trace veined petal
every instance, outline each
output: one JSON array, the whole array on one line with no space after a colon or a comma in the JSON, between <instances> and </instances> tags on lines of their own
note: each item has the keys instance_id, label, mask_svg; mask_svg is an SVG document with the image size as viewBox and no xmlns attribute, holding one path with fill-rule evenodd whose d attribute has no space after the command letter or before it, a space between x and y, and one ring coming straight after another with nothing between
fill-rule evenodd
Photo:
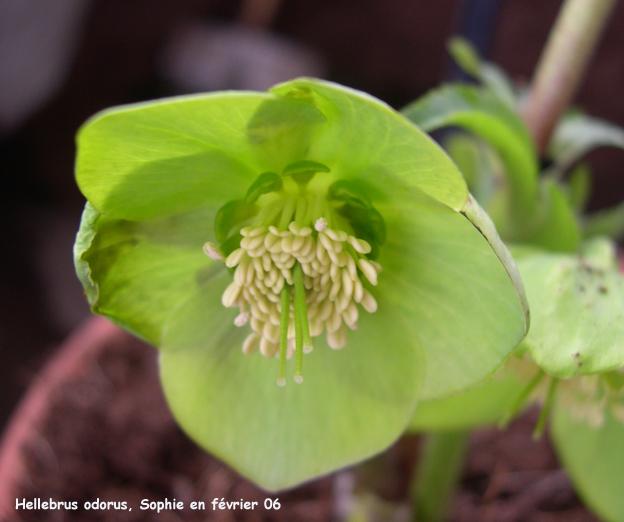
<instances>
[{"instance_id":1,"label":"veined petal","mask_svg":"<svg viewBox=\"0 0 624 522\"><path fill-rule=\"evenodd\" d=\"M323 114L327 119L311 142L308 157L330 166L333 174L341 179L356 179L366 185L389 183L421 192L429 198L458 211L463 207L468 197L468 191L462 176L449 158L428 136L398 113L382 102L361 92L328 82L302 79L278 85L269 91L282 96L294 96L310 100ZM386 197L385 191L374 194L379 200Z\"/></svg>"},{"instance_id":2,"label":"veined petal","mask_svg":"<svg viewBox=\"0 0 624 522\"><path fill-rule=\"evenodd\" d=\"M425 357L426 373L421 398L429 400L445 397L481 382L495 371L524 336L528 327L528 310L516 269L508 253L505 267L489 243L496 241L501 256L507 252L493 230L487 230L485 222L479 231L463 214L426 211L406 199L397 198L392 208L379 209L385 215L388 228L388 238L379 259L384 271L375 295L382 295L396 303L418 333ZM489 242L483 234L490 233Z\"/></svg>"},{"instance_id":3,"label":"veined petal","mask_svg":"<svg viewBox=\"0 0 624 522\"><path fill-rule=\"evenodd\" d=\"M142 338L154 344L160 344L162 327L166 319L177 306L195 292L202 281L213 276L215 271L223 271L223 264L214 262L203 253L202 246L211 236L210 225L214 220L216 209L207 207L178 216L146 222L137 222L115 219L100 214L87 202L74 251L76 267L93 311L102 314Z\"/></svg>"},{"instance_id":4,"label":"veined petal","mask_svg":"<svg viewBox=\"0 0 624 522\"><path fill-rule=\"evenodd\" d=\"M313 105L302 100L282 99L267 93L241 92L229 92L201 95L187 96L131 105L104 111L87 122L79 131L76 178L82 192L97 210L111 217L134 220L143 220L169 216L203 206L217 204L240 196L240 187L250 184L262 171L280 170L302 152L315 127L325 119Z\"/></svg>"},{"instance_id":5,"label":"veined petal","mask_svg":"<svg viewBox=\"0 0 624 522\"><path fill-rule=\"evenodd\" d=\"M298 385L290 381L284 388L276 385L278 367L276 359L267 359L259 355L247 356L241 352L241 346L248 331L231 325L237 312L222 307L218 297L231 281L231 277L225 273L210 281L169 319L164 334L161 360L161 375L167 400L177 420L193 439L265 489L274 490L288 488L341 467L360 461L386 448L404 431L415 407L423 369L417 334L396 310L392 302L380 301L379 310L362 321L358 330L349 333L349 347L342 350L331 350L322 337L317 338L313 351L304 358L305 383Z\"/></svg>"},{"instance_id":6,"label":"veined petal","mask_svg":"<svg viewBox=\"0 0 624 522\"><path fill-rule=\"evenodd\" d=\"M556 451L581 498L603 521L618 522L624 520L624 446L621 442L624 438L624 427L621 414L622 410L620 404L617 418L610 407L605 407L603 423L598 427L590 425L586 419L582 420L576 419L568 409L559 405L554 408L551 432Z\"/></svg>"},{"instance_id":7,"label":"veined petal","mask_svg":"<svg viewBox=\"0 0 624 522\"><path fill-rule=\"evenodd\" d=\"M419 402L408 429L413 432L457 430L475 429L487 425L496 424L504 418L512 408L515 401L526 387L526 382L505 364L496 374L485 382L465 392L438 400Z\"/></svg>"}]
</instances>

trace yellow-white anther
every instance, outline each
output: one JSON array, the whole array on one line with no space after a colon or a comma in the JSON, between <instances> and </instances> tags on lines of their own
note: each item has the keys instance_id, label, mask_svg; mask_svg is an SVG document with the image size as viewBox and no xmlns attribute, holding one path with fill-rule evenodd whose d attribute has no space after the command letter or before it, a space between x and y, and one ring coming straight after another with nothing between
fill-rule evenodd
<instances>
[{"instance_id":1,"label":"yellow-white anther","mask_svg":"<svg viewBox=\"0 0 624 522\"><path fill-rule=\"evenodd\" d=\"M362 272L366 277L372 285L377 285L377 272L371 263L367 259L359 259L357 264Z\"/></svg>"},{"instance_id":2,"label":"yellow-white anther","mask_svg":"<svg viewBox=\"0 0 624 522\"><path fill-rule=\"evenodd\" d=\"M226 259L225 263L228 268L232 268L238 265L245 254L245 250L242 248L238 248L231 253Z\"/></svg>"},{"instance_id":3,"label":"yellow-white anther","mask_svg":"<svg viewBox=\"0 0 624 522\"><path fill-rule=\"evenodd\" d=\"M254 332L248 336L243 343L242 350L245 355L250 355L254 353L258 350L260 342L261 336Z\"/></svg>"},{"instance_id":4,"label":"yellow-white anther","mask_svg":"<svg viewBox=\"0 0 624 522\"><path fill-rule=\"evenodd\" d=\"M214 260L218 260L223 261L224 257L218 246L210 242L204 243L203 249L204 253L209 257Z\"/></svg>"},{"instance_id":5,"label":"yellow-white anther","mask_svg":"<svg viewBox=\"0 0 624 522\"><path fill-rule=\"evenodd\" d=\"M371 252L371 247L369 243L364 240L355 238L354 236L349 236L348 241L351 245L358 253L363 254L367 254Z\"/></svg>"},{"instance_id":6,"label":"yellow-white anther","mask_svg":"<svg viewBox=\"0 0 624 522\"><path fill-rule=\"evenodd\" d=\"M330 348L335 349L340 349L345 347L347 343L347 334L346 330L342 324L338 329L333 332L327 334L327 340Z\"/></svg>"},{"instance_id":7,"label":"yellow-white anther","mask_svg":"<svg viewBox=\"0 0 624 522\"><path fill-rule=\"evenodd\" d=\"M233 306L238 298L241 290L241 286L236 284L234 281L225 290L222 296L222 302L223 306L227 308Z\"/></svg>"},{"instance_id":8,"label":"yellow-white anther","mask_svg":"<svg viewBox=\"0 0 624 522\"><path fill-rule=\"evenodd\" d=\"M235 326L240 327L241 327L245 325L249 322L251 316L249 311L245 311L238 314L234 321Z\"/></svg>"},{"instance_id":9,"label":"yellow-white anther","mask_svg":"<svg viewBox=\"0 0 624 522\"><path fill-rule=\"evenodd\" d=\"M270 341L270 340L263 336L260 341L260 347L259 347L261 354L267 358L271 358L275 356L278 351L278 345Z\"/></svg>"},{"instance_id":10,"label":"yellow-white anther","mask_svg":"<svg viewBox=\"0 0 624 522\"><path fill-rule=\"evenodd\" d=\"M375 299L370 292L364 289L363 297L361 301L362 306L366 311L370 313L374 313L377 309L377 303Z\"/></svg>"},{"instance_id":11,"label":"yellow-white anther","mask_svg":"<svg viewBox=\"0 0 624 522\"><path fill-rule=\"evenodd\" d=\"M316 221L314 226L317 232L322 232L326 229L328 224L326 219L323 217L319 217Z\"/></svg>"},{"instance_id":12,"label":"yellow-white anther","mask_svg":"<svg viewBox=\"0 0 624 522\"><path fill-rule=\"evenodd\" d=\"M240 247L226 257L225 265L234 269L233 281L223 293L222 302L225 307L239 307L240 312L233 321L236 326L250 324L252 332L243 342L243 353L250 354L259 351L266 357L278 356L283 328L281 310L281 293L286 284L293 287L295 273L300 264L301 285L304 291L310 343L303 346L304 354L312 351L312 339L325 333L329 346L334 349L343 348L347 343L347 328L357 330L359 318L358 302L369 313L376 311L377 303L369 291L365 290L362 282L365 278L373 285L377 285L377 276L381 269L380 265L364 257L371 249L367 242L349 235L343 230L328 228L326 218L320 217L314 224L314 230L291 221L286 230L279 230L276 226L242 228ZM292 358L295 353L295 335L294 291L291 291L290 306L286 329L286 358ZM205 253L216 255L218 249L208 242L204 247ZM302 381L301 375L295 374L296 383ZM278 384L286 384L281 375Z\"/></svg>"}]
</instances>

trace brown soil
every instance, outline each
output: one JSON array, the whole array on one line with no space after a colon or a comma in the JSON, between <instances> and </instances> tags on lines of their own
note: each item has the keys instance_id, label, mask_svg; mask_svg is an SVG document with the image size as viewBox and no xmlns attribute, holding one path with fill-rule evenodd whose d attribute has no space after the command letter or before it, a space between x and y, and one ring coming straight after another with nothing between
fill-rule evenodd
<instances>
[{"instance_id":1,"label":"brown soil","mask_svg":"<svg viewBox=\"0 0 624 522\"><path fill-rule=\"evenodd\" d=\"M227 467L198 448L176 426L167 409L158 382L155 350L127 336L121 344L110 347L89 364L87 379L65 385L54 398L49 418L40 428L38 437L25 448L27 475L15 496L30 501L34 499L77 502L77 510L14 510L6 521L148 521L171 522L208 520L223 521L327 521L340 519L345 487L354 476L343 472L284 493L269 495L243 479ZM582 507L557 461L546 438L534 444L530 435L535 422L535 411L516 421L504 435L496 430L481 431L473 436L465 475L453 505L451 520L455 522L525 522L592 522L598 520ZM374 469L393 470L391 479L378 481L385 485L380 492L397 509L391 510L393 520L406 520L409 515L405 500L409 471L405 456L414 453L417 440L413 437L401 439L385 459L373 461ZM143 499L156 502L166 499L184 502L185 509L159 512L139 509ZM213 500L259 502L254 510L212 510ZM126 502L127 509L83 509L84 502ZM263 508L266 498L278 498L282 508L277 511ZM206 510L190 510L192 501L205 501ZM390 520L387 510L383 516L380 520Z\"/></svg>"}]
</instances>

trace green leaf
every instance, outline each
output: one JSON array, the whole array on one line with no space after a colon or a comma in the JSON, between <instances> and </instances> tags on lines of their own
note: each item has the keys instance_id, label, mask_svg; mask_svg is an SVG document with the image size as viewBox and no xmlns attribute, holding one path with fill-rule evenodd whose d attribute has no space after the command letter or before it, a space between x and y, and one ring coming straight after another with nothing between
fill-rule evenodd
<instances>
[{"instance_id":1,"label":"green leaf","mask_svg":"<svg viewBox=\"0 0 624 522\"><path fill-rule=\"evenodd\" d=\"M613 239L620 239L624 234L624 201L619 204L610 208L598 211L588 216L583 224L583 235L588 238L599 236L607 236Z\"/></svg>"},{"instance_id":2,"label":"green leaf","mask_svg":"<svg viewBox=\"0 0 624 522\"><path fill-rule=\"evenodd\" d=\"M338 351L330 350L323 337L317 338L313 352L305 356L303 369L304 381L300 386L289 378L285 387L276 386L279 364L277 359L267 359L258 354L248 356L241 354L241 345L249 329L233 327L232 321L237 312L222 307L218 297L232 279L225 273L205 285L201 291L177 310L168 321L164 337L164 351L160 359L162 380L168 402L177 420L193 439L265 489L276 490L287 488L374 455L393 443L404 430L414 410L424 368L415 329L397 311L393 303L380 296L378 311L360 322L359 329L350 333L348 346Z\"/></svg>"},{"instance_id":3,"label":"green leaf","mask_svg":"<svg viewBox=\"0 0 624 522\"><path fill-rule=\"evenodd\" d=\"M610 522L624 522L624 444L624 426L620 417L616 419L608 406L606 407L604 423L597 427L591 426L584 420L576 420L566 408L557 406L554 410L551 431L556 451L572 480L577 491L585 503L603 520Z\"/></svg>"},{"instance_id":4,"label":"green leaf","mask_svg":"<svg viewBox=\"0 0 624 522\"><path fill-rule=\"evenodd\" d=\"M388 238L377 259L384 269L374 295L385 295L399 307L417 331L424 354L427 371L421 396L425 401L445 397L483 381L495 371L524 336L528 327L528 308L514 262L495 232L493 225L473 199L464 211L469 219L459 214L447 213L419 212L409 200L396 197L392 208L379 208L388 225Z\"/></svg>"},{"instance_id":5,"label":"green leaf","mask_svg":"<svg viewBox=\"0 0 624 522\"><path fill-rule=\"evenodd\" d=\"M481 139L473 135L461 131L451 133L444 141L443 146L463 174L471 193L480 204L489 211L488 205L497 188L501 183L504 176L500 162L495 152Z\"/></svg>"},{"instance_id":6,"label":"green leaf","mask_svg":"<svg viewBox=\"0 0 624 522\"><path fill-rule=\"evenodd\" d=\"M484 383L463 393L435 401L423 401L419 403L408 429L413 432L472 429L486 425L498 423L507 413L512 406L514 401L522 392L526 384L515 372L505 366L497 373Z\"/></svg>"},{"instance_id":7,"label":"green leaf","mask_svg":"<svg viewBox=\"0 0 624 522\"><path fill-rule=\"evenodd\" d=\"M270 92L282 96L306 96L323 114L327 120L311 142L307 157L328 166L331 170L332 179L356 179L363 185L387 184L391 190L400 185L404 190L418 191L436 203L458 210L462 208L468 196L466 185L451 161L433 141L390 107L378 100L361 92L318 80L301 79L276 86ZM384 192L374 194L377 199L384 197Z\"/></svg>"},{"instance_id":8,"label":"green leaf","mask_svg":"<svg viewBox=\"0 0 624 522\"><path fill-rule=\"evenodd\" d=\"M202 245L208 240L214 240L212 229L216 209L209 207L174 217L145 222L134 222L109 218L98 213L87 202L75 248L75 262L93 311L102 314L142 338L154 344L160 344L162 327L167 318L178 305L196 292L198 285L203 279L211 277L214 270L223 270L223 264L217 264L202 253Z\"/></svg>"},{"instance_id":9,"label":"green leaf","mask_svg":"<svg viewBox=\"0 0 624 522\"><path fill-rule=\"evenodd\" d=\"M566 171L576 162L593 149L604 146L624 148L624 129L603 120L576 112L567 115L562 118L555 129L549 145L548 154L562 171Z\"/></svg>"},{"instance_id":10,"label":"green leaf","mask_svg":"<svg viewBox=\"0 0 624 522\"><path fill-rule=\"evenodd\" d=\"M609 269L596 259L560 254L528 255L518 260L518 265L532 309L532 327L524 343L536 363L549 374L562 378L602 372L614 369L624 364L624 346L621 341L624 336L624 279L613 265Z\"/></svg>"},{"instance_id":11,"label":"green leaf","mask_svg":"<svg viewBox=\"0 0 624 522\"><path fill-rule=\"evenodd\" d=\"M517 96L513 84L503 70L493 63L485 61L479 56L476 50L466 38L456 36L451 39L448 45L449 52L457 63L466 73L479 80L493 92L499 99L503 103L512 108L516 106L517 102Z\"/></svg>"},{"instance_id":12,"label":"green leaf","mask_svg":"<svg viewBox=\"0 0 624 522\"><path fill-rule=\"evenodd\" d=\"M435 90L404 108L402 112L411 120L428 132L447 126L457 126L475 133L496 149L505 163L514 215L523 216L529 215L534 207L537 194L537 181L538 167L536 151L530 136L519 116L513 111L502 103L489 91L475 86L463 85L450 85Z\"/></svg>"},{"instance_id":13,"label":"green leaf","mask_svg":"<svg viewBox=\"0 0 624 522\"><path fill-rule=\"evenodd\" d=\"M567 193L568 199L571 206L575 211L580 212L584 210L588 202L591 191L591 171L589 165L585 163L580 163L571 171L568 178Z\"/></svg>"},{"instance_id":14,"label":"green leaf","mask_svg":"<svg viewBox=\"0 0 624 522\"><path fill-rule=\"evenodd\" d=\"M567 252L571 253L577 250L581 240L581 231L573 209L568 199L554 179L544 177L540 182L540 196L536 210L531 220L527 222L523 231L517 235L516 240L523 242L555 252Z\"/></svg>"}]
</instances>

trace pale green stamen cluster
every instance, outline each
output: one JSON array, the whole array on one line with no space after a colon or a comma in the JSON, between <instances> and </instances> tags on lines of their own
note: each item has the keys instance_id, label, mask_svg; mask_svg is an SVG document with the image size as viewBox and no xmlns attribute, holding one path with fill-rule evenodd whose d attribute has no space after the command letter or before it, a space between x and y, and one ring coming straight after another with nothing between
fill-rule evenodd
<instances>
[{"instance_id":1,"label":"pale green stamen cluster","mask_svg":"<svg viewBox=\"0 0 624 522\"><path fill-rule=\"evenodd\" d=\"M329 347L341 350L347 343L347 328L357 329L359 315L357 303L370 313L376 312L377 303L369 291L364 288L362 276L372 285L376 285L381 266L365 256L372 250L368 243L338 228L343 224L330 208L316 205L314 198L299 197L280 202L263 211L259 217L260 222L269 220L278 224L266 226L262 224L246 227L241 230L240 247L227 256L225 265L234 269L234 279L221 297L224 307L238 307L240 311L234 322L239 327L249 322L253 331L244 341L242 349L246 355L258 350L267 358L280 356L280 368L278 384L285 385L285 361L296 354L295 382L301 382L302 354L312 351L312 339L325 332ZM212 245L208 244L203 248L212 258L217 258ZM305 208L315 205L318 212Z\"/></svg>"}]
</instances>

